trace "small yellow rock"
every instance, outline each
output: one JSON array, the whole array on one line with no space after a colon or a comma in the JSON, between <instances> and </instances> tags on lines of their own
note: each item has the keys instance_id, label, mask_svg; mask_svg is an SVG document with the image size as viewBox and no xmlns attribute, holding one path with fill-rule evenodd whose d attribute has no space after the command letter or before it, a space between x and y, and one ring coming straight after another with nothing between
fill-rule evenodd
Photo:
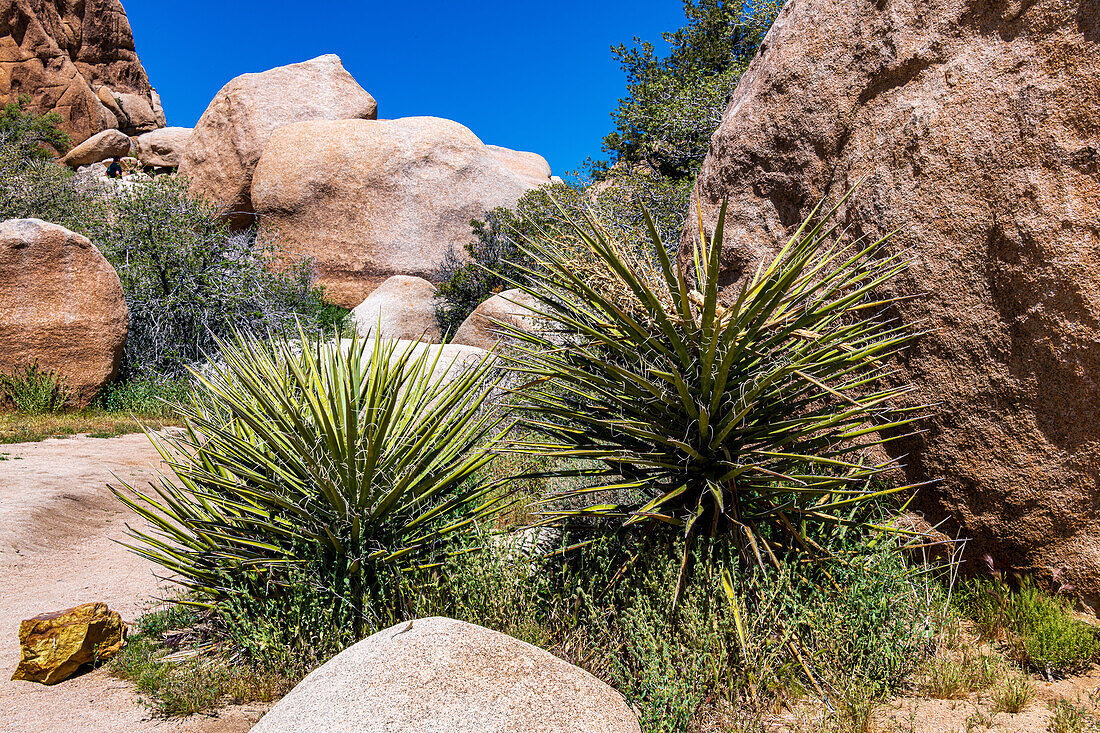
<instances>
[{"instance_id":1,"label":"small yellow rock","mask_svg":"<svg viewBox=\"0 0 1100 733\"><path fill-rule=\"evenodd\" d=\"M19 633L22 657L19 665L12 679L54 684L68 678L82 665L106 660L115 656L125 643L126 628L118 612L110 611L105 603L87 603L67 610L43 614L21 622Z\"/></svg>"}]
</instances>

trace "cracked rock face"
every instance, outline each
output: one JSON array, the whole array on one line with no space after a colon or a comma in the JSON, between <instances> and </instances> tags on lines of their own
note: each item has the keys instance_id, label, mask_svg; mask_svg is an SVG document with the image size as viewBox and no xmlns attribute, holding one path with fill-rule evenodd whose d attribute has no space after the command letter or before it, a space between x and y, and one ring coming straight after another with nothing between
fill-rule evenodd
<instances>
[{"instance_id":1,"label":"cracked rock face","mask_svg":"<svg viewBox=\"0 0 1100 733\"><path fill-rule=\"evenodd\" d=\"M55 111L63 118L62 126L76 145L102 130L113 128L132 136L166 125L159 100L136 53L132 32L120 0L0 0L0 103L15 101L23 94L32 98L30 108L39 113Z\"/></svg>"},{"instance_id":2,"label":"cracked rock face","mask_svg":"<svg viewBox=\"0 0 1100 733\"><path fill-rule=\"evenodd\" d=\"M695 187L711 227L721 198L730 198L722 278L731 285L783 240L819 199L833 201L866 176L839 216L850 232L877 237L898 228L887 249L912 253L914 263L883 295L928 294L899 308L900 315L930 332L912 347L900 366L919 389L912 402L939 405L926 434L894 444L912 480L943 479L918 497L928 517L977 540L966 553L972 559L990 551L995 563L1049 576L1062 566L1086 602L1100 600L1100 240L1100 6L1093 0L841 0L791 0L735 92Z\"/></svg>"}]
</instances>

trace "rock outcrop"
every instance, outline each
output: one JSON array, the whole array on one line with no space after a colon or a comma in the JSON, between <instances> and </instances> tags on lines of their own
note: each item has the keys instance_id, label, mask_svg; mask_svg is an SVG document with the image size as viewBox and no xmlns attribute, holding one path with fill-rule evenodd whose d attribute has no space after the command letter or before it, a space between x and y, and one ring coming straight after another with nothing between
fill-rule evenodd
<instances>
[{"instance_id":1,"label":"rock outcrop","mask_svg":"<svg viewBox=\"0 0 1100 733\"><path fill-rule=\"evenodd\" d=\"M971 3L960 0L919 0L903 4L856 0L796 0L787 4L736 89L695 187L711 227L720 199L729 198L722 280L733 284L776 247L819 199L833 201L862 179L839 220L852 234L876 237L898 229L886 249L910 253L913 264L882 295L928 294L897 306L897 314L927 331L899 364L918 389L912 402L937 406L924 434L893 444L913 480L942 479L918 497L931 520L951 519L955 531L974 538L968 555L990 553L998 565L1049 576L1058 567L1089 603L1100 601L1100 293L1100 25L1094 0Z\"/></svg>"},{"instance_id":2,"label":"rock outcrop","mask_svg":"<svg viewBox=\"0 0 1100 733\"><path fill-rule=\"evenodd\" d=\"M552 183L551 167L544 157L534 152L517 151L494 145L486 145L487 150L506 167L523 180L529 187L536 187Z\"/></svg>"},{"instance_id":3,"label":"rock outcrop","mask_svg":"<svg viewBox=\"0 0 1100 733\"><path fill-rule=\"evenodd\" d=\"M351 317L357 332L365 337L390 338L438 343L441 339L441 332L435 314L435 286L426 280L412 276L398 275L389 278L376 289L359 305L353 309Z\"/></svg>"},{"instance_id":4,"label":"rock outcrop","mask_svg":"<svg viewBox=\"0 0 1100 733\"><path fill-rule=\"evenodd\" d=\"M89 165L117 157L121 158L129 155L131 150L132 142L128 136L116 129L108 129L94 135L70 150L62 159L63 163L73 168Z\"/></svg>"},{"instance_id":5,"label":"rock outcrop","mask_svg":"<svg viewBox=\"0 0 1100 733\"><path fill-rule=\"evenodd\" d=\"M128 311L116 271L89 240L62 227L32 218L0 222L0 372L11 373L37 363L40 369L59 373L77 405L86 405L117 373L128 330Z\"/></svg>"},{"instance_id":6,"label":"rock outcrop","mask_svg":"<svg viewBox=\"0 0 1100 733\"><path fill-rule=\"evenodd\" d=\"M132 136L165 125L163 110L136 53L133 35L120 0L5 0L0 6L0 103L17 101L22 94L31 97L30 109L40 113L55 111L63 118L62 127L77 144L103 130L114 128Z\"/></svg>"},{"instance_id":7,"label":"rock outcrop","mask_svg":"<svg viewBox=\"0 0 1100 733\"><path fill-rule=\"evenodd\" d=\"M338 56L326 55L307 61L256 73L245 74L232 80L221 89L200 118L187 145L180 167L180 173L190 178L192 193L206 197L224 211L233 226L246 226L254 220L251 190L253 172L272 133L288 124L310 120L374 119L377 111L377 103L344 68Z\"/></svg>"},{"instance_id":8,"label":"rock outcrop","mask_svg":"<svg viewBox=\"0 0 1100 733\"><path fill-rule=\"evenodd\" d=\"M136 139L137 156L142 165L169 168L179 167L192 132L192 128L172 127L166 127L143 134Z\"/></svg>"},{"instance_id":9,"label":"rock outcrop","mask_svg":"<svg viewBox=\"0 0 1100 733\"><path fill-rule=\"evenodd\" d=\"M448 733L639 733L639 723L622 695L595 677L543 650L483 627L445 618L426 618L397 624L353 645L307 676L252 728L253 733L297 733L308 730L377 733L394 731Z\"/></svg>"},{"instance_id":10,"label":"rock outcrop","mask_svg":"<svg viewBox=\"0 0 1100 733\"><path fill-rule=\"evenodd\" d=\"M346 307L355 307L386 279L398 273L430 278L452 244L462 253L464 244L472 240L470 221L499 206L513 206L531 184L500 162L470 130L455 122L429 116L390 120L357 120L304 122L283 127L272 134L254 175L252 197L263 228L278 232L280 244L290 252L315 258L319 282L326 287L327 298Z\"/></svg>"},{"instance_id":11,"label":"rock outcrop","mask_svg":"<svg viewBox=\"0 0 1100 733\"><path fill-rule=\"evenodd\" d=\"M454 344L476 346L483 349L490 350L496 347L498 343L514 341L515 337L509 333L508 328L531 332L538 327L539 303L536 298L522 290L511 289L493 296L480 304L461 325L450 341Z\"/></svg>"},{"instance_id":12,"label":"rock outcrop","mask_svg":"<svg viewBox=\"0 0 1100 733\"><path fill-rule=\"evenodd\" d=\"M19 628L19 639L21 647L21 660L11 679L54 684L65 680L84 665L108 660L114 657L125 643L126 628L117 612L111 610L103 603L88 603L62 611L47 613L22 621Z\"/></svg>"}]
</instances>

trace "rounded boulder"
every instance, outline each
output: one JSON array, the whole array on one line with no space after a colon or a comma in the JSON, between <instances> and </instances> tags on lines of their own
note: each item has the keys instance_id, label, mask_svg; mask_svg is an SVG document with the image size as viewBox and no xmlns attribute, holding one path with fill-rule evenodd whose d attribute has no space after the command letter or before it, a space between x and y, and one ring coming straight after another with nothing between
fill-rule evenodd
<instances>
[{"instance_id":1,"label":"rounded boulder","mask_svg":"<svg viewBox=\"0 0 1100 733\"><path fill-rule=\"evenodd\" d=\"M338 730L347 733L613 733L640 733L639 723L621 694L590 674L541 649L495 631L461 621L435 617L400 623L358 642L310 674L252 728L252 733L303 733Z\"/></svg>"},{"instance_id":2,"label":"rounded boulder","mask_svg":"<svg viewBox=\"0 0 1100 733\"><path fill-rule=\"evenodd\" d=\"M412 276L396 275L386 280L352 311L352 319L358 333L362 336L424 341L437 344L441 339L441 332L435 314L435 286L422 278Z\"/></svg>"}]
</instances>

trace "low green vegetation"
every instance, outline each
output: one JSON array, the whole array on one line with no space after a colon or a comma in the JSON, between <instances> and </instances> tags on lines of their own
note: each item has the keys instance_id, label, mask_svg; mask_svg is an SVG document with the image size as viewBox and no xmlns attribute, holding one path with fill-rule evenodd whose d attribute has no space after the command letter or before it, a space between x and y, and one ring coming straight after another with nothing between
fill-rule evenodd
<instances>
[{"instance_id":1,"label":"low green vegetation","mask_svg":"<svg viewBox=\"0 0 1100 733\"><path fill-rule=\"evenodd\" d=\"M1100 650L1100 631L1074 617L1068 600L1042 590L1028 577L1020 578L1017 587L1013 588L999 575L972 578L960 588L957 602L961 612L973 621L984 637L1003 641L1011 657L1019 664L1049 677L1078 671L1095 661Z\"/></svg>"},{"instance_id":2,"label":"low green vegetation","mask_svg":"<svg viewBox=\"0 0 1100 733\"><path fill-rule=\"evenodd\" d=\"M36 361L24 368L14 370L9 374L0 373L0 404L7 403L19 412L30 415L39 415L45 413L55 413L62 409L69 398L69 392L58 375L48 370L41 369Z\"/></svg>"}]
</instances>

